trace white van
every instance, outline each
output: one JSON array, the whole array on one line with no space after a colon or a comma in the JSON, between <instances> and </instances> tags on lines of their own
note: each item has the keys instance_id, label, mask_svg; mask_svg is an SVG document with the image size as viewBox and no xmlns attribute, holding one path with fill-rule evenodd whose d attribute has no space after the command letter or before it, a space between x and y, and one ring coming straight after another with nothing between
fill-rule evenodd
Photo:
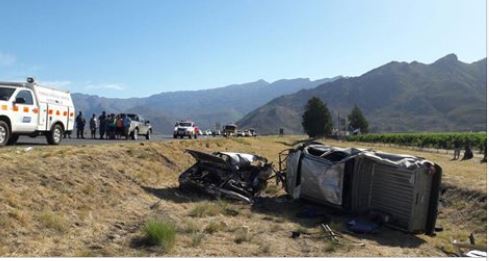
<instances>
[{"instance_id":1,"label":"white van","mask_svg":"<svg viewBox=\"0 0 489 261\"><path fill-rule=\"evenodd\" d=\"M33 78L27 78L27 82L0 82L0 146L15 144L21 134L33 137L40 135L45 135L49 144L56 145L60 143L65 132L71 133L74 127L75 115L75 110L71 96L69 92L47 87L40 86L36 84Z\"/></svg>"}]
</instances>

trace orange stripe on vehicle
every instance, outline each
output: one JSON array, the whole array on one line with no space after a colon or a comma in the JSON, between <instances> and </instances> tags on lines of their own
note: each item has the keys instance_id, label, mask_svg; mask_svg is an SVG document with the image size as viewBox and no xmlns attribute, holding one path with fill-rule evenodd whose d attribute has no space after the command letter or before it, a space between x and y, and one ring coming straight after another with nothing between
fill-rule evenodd
<instances>
[{"instance_id":1,"label":"orange stripe on vehicle","mask_svg":"<svg viewBox=\"0 0 489 261\"><path fill-rule=\"evenodd\" d=\"M8 110L8 106L7 105L3 105L1 106L2 110Z\"/></svg>"},{"instance_id":2,"label":"orange stripe on vehicle","mask_svg":"<svg viewBox=\"0 0 489 261\"><path fill-rule=\"evenodd\" d=\"M29 107L23 107L23 112L28 113L29 111Z\"/></svg>"},{"instance_id":3,"label":"orange stripe on vehicle","mask_svg":"<svg viewBox=\"0 0 489 261\"><path fill-rule=\"evenodd\" d=\"M18 106L13 106L13 111L17 112L19 110Z\"/></svg>"},{"instance_id":4,"label":"orange stripe on vehicle","mask_svg":"<svg viewBox=\"0 0 489 261\"><path fill-rule=\"evenodd\" d=\"M74 115L74 113L72 111L70 114L70 117L73 117Z\"/></svg>"},{"instance_id":5,"label":"orange stripe on vehicle","mask_svg":"<svg viewBox=\"0 0 489 261\"><path fill-rule=\"evenodd\" d=\"M32 112L37 114L39 111L39 109L38 108L34 108L32 111Z\"/></svg>"},{"instance_id":6,"label":"orange stripe on vehicle","mask_svg":"<svg viewBox=\"0 0 489 261\"><path fill-rule=\"evenodd\" d=\"M53 110L51 109L49 110L48 111L49 116L50 115L53 114Z\"/></svg>"},{"instance_id":7,"label":"orange stripe on vehicle","mask_svg":"<svg viewBox=\"0 0 489 261\"><path fill-rule=\"evenodd\" d=\"M63 111L63 116L67 116L68 114L69 113L65 111L64 113Z\"/></svg>"},{"instance_id":8,"label":"orange stripe on vehicle","mask_svg":"<svg viewBox=\"0 0 489 261\"><path fill-rule=\"evenodd\" d=\"M56 115L60 116L58 115L60 115L60 111L58 109L56 112Z\"/></svg>"}]
</instances>

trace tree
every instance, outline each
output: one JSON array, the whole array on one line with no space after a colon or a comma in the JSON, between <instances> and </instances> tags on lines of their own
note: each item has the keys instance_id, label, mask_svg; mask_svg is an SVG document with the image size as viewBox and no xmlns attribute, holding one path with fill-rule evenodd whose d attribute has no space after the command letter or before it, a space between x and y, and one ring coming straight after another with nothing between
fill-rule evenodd
<instances>
[{"instance_id":1,"label":"tree","mask_svg":"<svg viewBox=\"0 0 489 261\"><path fill-rule=\"evenodd\" d=\"M305 111L303 115L302 125L304 130L308 135L310 137L317 137L326 136L331 134L332 126L332 120L331 115L325 103L324 103L317 97L312 97L308 102L305 107Z\"/></svg>"},{"instance_id":2,"label":"tree","mask_svg":"<svg viewBox=\"0 0 489 261\"><path fill-rule=\"evenodd\" d=\"M363 114L357 105L355 105L351 112L348 116L348 119L350 123L350 127L354 130L356 129L360 129L361 133L368 133L368 123L366 119L363 115Z\"/></svg>"}]
</instances>

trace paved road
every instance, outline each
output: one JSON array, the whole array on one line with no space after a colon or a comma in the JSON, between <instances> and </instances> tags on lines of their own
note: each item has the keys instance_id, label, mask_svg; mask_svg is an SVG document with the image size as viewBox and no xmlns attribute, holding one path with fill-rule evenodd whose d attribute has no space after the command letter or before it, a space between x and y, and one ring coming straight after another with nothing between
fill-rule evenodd
<instances>
[{"instance_id":1,"label":"paved road","mask_svg":"<svg viewBox=\"0 0 489 261\"><path fill-rule=\"evenodd\" d=\"M107 144L139 142L148 142L144 136L140 136L138 140L130 140L132 139L127 140L123 139L119 140L111 140L89 139L78 139L74 138L68 139L63 139L60 145L73 145L96 144ZM16 146L34 146L47 145L46 137L42 136L39 136L35 138L31 138L26 136L20 136ZM158 141L169 140L173 138L172 136L168 135L152 135L150 141ZM199 139L204 138L211 138L204 136L200 136Z\"/></svg>"}]
</instances>

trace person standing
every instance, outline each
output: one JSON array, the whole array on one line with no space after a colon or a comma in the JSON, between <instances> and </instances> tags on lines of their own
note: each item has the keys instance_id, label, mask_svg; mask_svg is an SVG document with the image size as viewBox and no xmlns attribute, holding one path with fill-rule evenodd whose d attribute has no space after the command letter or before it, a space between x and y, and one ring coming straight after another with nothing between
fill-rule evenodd
<instances>
[{"instance_id":1,"label":"person standing","mask_svg":"<svg viewBox=\"0 0 489 261\"><path fill-rule=\"evenodd\" d=\"M77 139L82 138L80 139L84 139L84 129L86 121L84 117L83 116L82 112L79 112L79 113L75 120L77 127Z\"/></svg>"},{"instance_id":2,"label":"person standing","mask_svg":"<svg viewBox=\"0 0 489 261\"><path fill-rule=\"evenodd\" d=\"M101 115L99 117L99 131L100 139L104 139L104 136L106 132L106 113L104 110Z\"/></svg>"},{"instance_id":3,"label":"person standing","mask_svg":"<svg viewBox=\"0 0 489 261\"><path fill-rule=\"evenodd\" d=\"M95 114L94 113L91 119L90 118L90 123L91 137L92 139L96 139L96 131L98 127L98 122L97 118Z\"/></svg>"},{"instance_id":4,"label":"person standing","mask_svg":"<svg viewBox=\"0 0 489 261\"><path fill-rule=\"evenodd\" d=\"M461 144L461 143L459 139L455 139L454 144L454 155L453 160L458 160L460 156Z\"/></svg>"}]
</instances>

